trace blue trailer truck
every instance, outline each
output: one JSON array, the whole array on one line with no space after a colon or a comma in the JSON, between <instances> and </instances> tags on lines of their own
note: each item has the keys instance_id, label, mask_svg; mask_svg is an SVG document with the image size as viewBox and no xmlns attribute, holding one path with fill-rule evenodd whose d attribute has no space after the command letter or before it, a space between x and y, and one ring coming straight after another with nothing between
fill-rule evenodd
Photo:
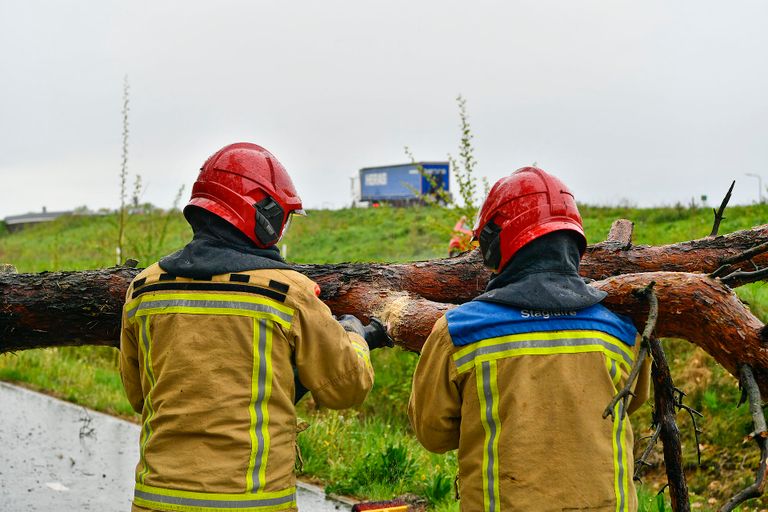
<instances>
[{"instance_id":1,"label":"blue trailer truck","mask_svg":"<svg viewBox=\"0 0 768 512\"><path fill-rule=\"evenodd\" d=\"M437 190L445 191L438 196L449 193L449 162L416 162L405 164L361 168L359 172L360 194L360 200L369 202L374 205L383 202L399 206L405 206L422 202L426 196L434 197Z\"/></svg>"}]
</instances>

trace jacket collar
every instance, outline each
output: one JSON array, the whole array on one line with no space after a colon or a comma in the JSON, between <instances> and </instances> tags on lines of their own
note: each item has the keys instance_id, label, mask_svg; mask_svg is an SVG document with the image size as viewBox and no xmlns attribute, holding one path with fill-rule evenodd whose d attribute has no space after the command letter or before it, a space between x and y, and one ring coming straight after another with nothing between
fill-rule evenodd
<instances>
[{"instance_id":1,"label":"jacket collar","mask_svg":"<svg viewBox=\"0 0 768 512\"><path fill-rule=\"evenodd\" d=\"M578 243L567 231L557 231L541 237L527 244L517 252L509 263L500 273L493 276L482 295L478 296L475 300L500 303L526 309L553 311L566 311L577 310L597 304L606 297L606 293L587 285L578 273L580 257Z\"/></svg>"}]
</instances>

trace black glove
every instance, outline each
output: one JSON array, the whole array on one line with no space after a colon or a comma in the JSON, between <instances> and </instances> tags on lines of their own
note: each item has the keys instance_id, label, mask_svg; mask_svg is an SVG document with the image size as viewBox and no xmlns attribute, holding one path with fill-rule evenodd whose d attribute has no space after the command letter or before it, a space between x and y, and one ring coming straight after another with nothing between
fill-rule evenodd
<instances>
[{"instance_id":1,"label":"black glove","mask_svg":"<svg viewBox=\"0 0 768 512\"><path fill-rule=\"evenodd\" d=\"M378 319L371 316L370 323L365 327L360 320L352 315L342 315L337 319L346 331L353 332L363 337L371 350L382 347L392 347L394 344L392 340L388 335L384 326Z\"/></svg>"},{"instance_id":2,"label":"black glove","mask_svg":"<svg viewBox=\"0 0 768 512\"><path fill-rule=\"evenodd\" d=\"M385 326L375 317L371 317L369 324L365 328L365 335L364 337L368 345L370 350L383 347L393 347L394 343L388 334Z\"/></svg>"}]
</instances>

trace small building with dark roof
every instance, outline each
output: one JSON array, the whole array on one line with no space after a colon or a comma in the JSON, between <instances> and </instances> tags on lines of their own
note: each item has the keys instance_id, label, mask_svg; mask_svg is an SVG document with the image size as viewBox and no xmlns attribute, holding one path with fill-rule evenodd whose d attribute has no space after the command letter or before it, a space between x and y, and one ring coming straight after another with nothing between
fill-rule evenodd
<instances>
[{"instance_id":1,"label":"small building with dark roof","mask_svg":"<svg viewBox=\"0 0 768 512\"><path fill-rule=\"evenodd\" d=\"M44 206L41 212L4 217L3 221L10 233L16 232L29 226L43 222L50 222L63 215L72 214L72 211L53 211L49 212Z\"/></svg>"}]
</instances>

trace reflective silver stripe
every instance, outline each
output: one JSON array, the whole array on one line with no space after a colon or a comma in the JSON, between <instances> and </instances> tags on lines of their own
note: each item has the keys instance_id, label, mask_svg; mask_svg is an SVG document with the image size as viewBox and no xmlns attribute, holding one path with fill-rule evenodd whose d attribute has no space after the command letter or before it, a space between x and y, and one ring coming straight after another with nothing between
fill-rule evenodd
<instances>
[{"instance_id":1,"label":"reflective silver stripe","mask_svg":"<svg viewBox=\"0 0 768 512\"><path fill-rule=\"evenodd\" d=\"M181 497L164 495L135 489L134 496L147 502L157 504L166 504L193 507L205 507L211 510L226 510L274 506L281 505L290 505L295 502L296 494L292 493L285 496L270 498L256 498L244 500L210 499Z\"/></svg>"},{"instance_id":2,"label":"reflective silver stripe","mask_svg":"<svg viewBox=\"0 0 768 512\"><path fill-rule=\"evenodd\" d=\"M617 511L626 511L626 504L625 487L626 489L625 475L626 469L624 463L624 446L622 442L622 435L624 431L624 426L625 418L623 401L619 401L617 405L618 413L618 425L616 431L616 436L618 472L618 482L619 494L617 497Z\"/></svg>"},{"instance_id":3,"label":"reflective silver stripe","mask_svg":"<svg viewBox=\"0 0 768 512\"><path fill-rule=\"evenodd\" d=\"M135 308L127 313L128 318L132 318L140 311L151 309L176 307L195 308L218 309L243 310L253 312L272 314L287 322L291 322L293 316L271 306L263 304L241 301L215 300L165 299L161 300L143 301Z\"/></svg>"},{"instance_id":4,"label":"reflective silver stripe","mask_svg":"<svg viewBox=\"0 0 768 512\"><path fill-rule=\"evenodd\" d=\"M253 406L255 411L256 421L254 427L257 442L257 446L252 474L253 487L253 491L257 491L263 483L259 479L259 474L261 467L261 463L265 448L265 442L262 430L264 423L264 418L262 408L266 387L267 360L266 347L267 321L262 319L258 323L259 334L258 337L258 347L255 347L258 351L259 362L257 384L257 394L255 402Z\"/></svg>"},{"instance_id":5,"label":"reflective silver stripe","mask_svg":"<svg viewBox=\"0 0 768 512\"><path fill-rule=\"evenodd\" d=\"M613 383L614 382L615 384L617 372L617 367L616 362L615 360L611 360L610 376Z\"/></svg>"},{"instance_id":6,"label":"reflective silver stripe","mask_svg":"<svg viewBox=\"0 0 768 512\"><path fill-rule=\"evenodd\" d=\"M605 349L618 355L630 366L632 365L632 359L629 355L616 346L599 338L566 338L562 339L555 339L531 340L504 342L488 346L481 346L456 360L457 367L461 367L470 362L479 356L495 354L499 352L520 350L527 349L542 349L562 347L576 347L594 345L598 345Z\"/></svg>"},{"instance_id":7,"label":"reflective silver stripe","mask_svg":"<svg viewBox=\"0 0 768 512\"><path fill-rule=\"evenodd\" d=\"M486 447L486 451L488 459L488 464L486 470L488 485L487 493L489 506L488 510L492 512L497 511L497 506L495 498L495 489L496 483L494 477L494 470L496 463L494 456L493 447L497 433L497 426L494 420L493 413L494 398L491 385L491 364L488 362L483 362L481 367L482 371L482 381L483 387L482 391L485 399L485 415L489 430L489 435Z\"/></svg>"}]
</instances>

